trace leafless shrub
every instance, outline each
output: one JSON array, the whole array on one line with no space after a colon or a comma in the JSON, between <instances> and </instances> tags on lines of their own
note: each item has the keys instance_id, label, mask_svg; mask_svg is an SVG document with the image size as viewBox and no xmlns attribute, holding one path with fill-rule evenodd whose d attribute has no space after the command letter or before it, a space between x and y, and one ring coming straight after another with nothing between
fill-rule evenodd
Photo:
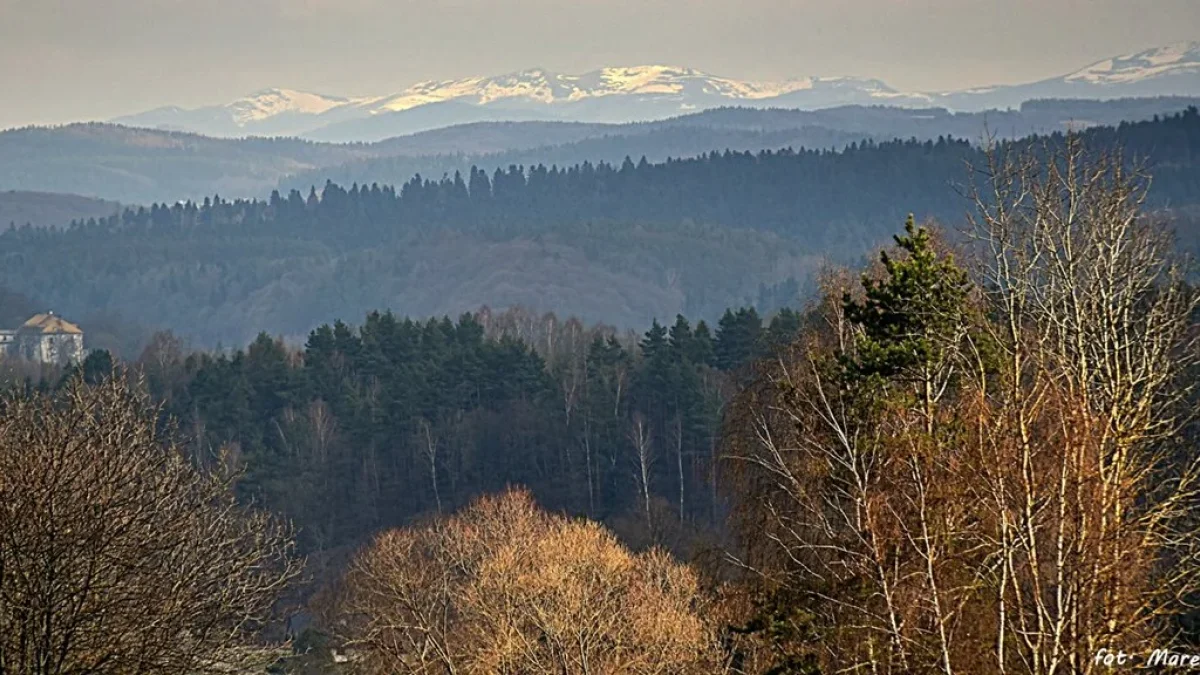
<instances>
[{"instance_id":1,"label":"leafless shrub","mask_svg":"<svg viewBox=\"0 0 1200 675\"><path fill-rule=\"evenodd\" d=\"M90 387L75 379L60 394L5 398L0 415L0 673L194 673L220 670L219 658L265 618L281 590L296 574L288 530L262 513L249 512L234 502L229 477L198 473L157 429L155 411L118 376Z\"/></svg>"}]
</instances>

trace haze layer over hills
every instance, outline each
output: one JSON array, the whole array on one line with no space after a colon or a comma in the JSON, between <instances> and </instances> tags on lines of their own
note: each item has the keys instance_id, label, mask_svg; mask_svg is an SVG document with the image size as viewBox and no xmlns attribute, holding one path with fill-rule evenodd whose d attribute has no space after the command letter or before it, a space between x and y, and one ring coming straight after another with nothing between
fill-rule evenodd
<instances>
[{"instance_id":1,"label":"haze layer over hills","mask_svg":"<svg viewBox=\"0 0 1200 675\"><path fill-rule=\"evenodd\" d=\"M852 106L814 111L734 108L716 109L655 122L618 124L543 122L483 122L444 128L368 144L341 145L289 139L226 139L105 124L82 124L51 128L29 128L0 132L0 189L74 193L134 204L196 200L215 195L227 198L264 198L273 190L320 188L325 182L402 184L418 173L427 179L468 172L473 165L489 170L514 164L528 166L605 161L618 164L626 157L656 161L727 150L754 151L785 148L838 149L863 140L887 141L896 138L936 139L946 135L978 142L987 134L1005 138L1141 120L1179 112L1200 99L1175 97L1112 101L1034 101L1017 110L953 113L943 110Z\"/></svg>"},{"instance_id":2,"label":"haze layer over hills","mask_svg":"<svg viewBox=\"0 0 1200 675\"><path fill-rule=\"evenodd\" d=\"M31 229L0 235L0 284L70 314L85 315L101 307L142 325L171 327L205 344L245 342L260 330L300 338L314 325L337 317L352 320L369 310L390 308L413 316L455 314L487 305L574 313L625 328L683 315L712 319L728 306L755 305L762 311L802 304L824 263L855 263L889 238L910 212L953 228L961 224L969 205L960 190L987 160L971 142L944 139L857 143L842 151L717 152L697 158L664 162L583 163L564 168L480 170L438 180L413 178L397 186L328 184L320 193L282 192L260 201L215 199L126 210L122 216L56 231ZM1118 149L1145 160L1154 177L1150 207L1174 209L1186 248L1194 248L1198 239L1188 211L1200 204L1200 113L1195 110L1150 122L1089 129L1082 138L1092 148ZM1060 136L1008 142L1008 149L1063 141ZM46 265L45 260L70 261L70 265Z\"/></svg>"}]
</instances>

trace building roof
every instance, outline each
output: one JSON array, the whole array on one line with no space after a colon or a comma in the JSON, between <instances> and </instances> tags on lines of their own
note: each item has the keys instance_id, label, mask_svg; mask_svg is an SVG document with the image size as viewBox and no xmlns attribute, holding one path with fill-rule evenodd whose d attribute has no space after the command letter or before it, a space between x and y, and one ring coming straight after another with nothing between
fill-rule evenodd
<instances>
[{"instance_id":1,"label":"building roof","mask_svg":"<svg viewBox=\"0 0 1200 675\"><path fill-rule=\"evenodd\" d=\"M45 334L82 334L82 330L77 325L73 324L50 312L35 315L24 323L17 331L25 333L33 332Z\"/></svg>"}]
</instances>

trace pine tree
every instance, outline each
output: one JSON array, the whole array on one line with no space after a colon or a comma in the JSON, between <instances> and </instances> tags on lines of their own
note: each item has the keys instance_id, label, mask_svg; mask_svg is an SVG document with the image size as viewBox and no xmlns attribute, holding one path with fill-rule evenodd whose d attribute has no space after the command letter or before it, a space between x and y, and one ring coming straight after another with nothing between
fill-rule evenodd
<instances>
[{"instance_id":1,"label":"pine tree","mask_svg":"<svg viewBox=\"0 0 1200 675\"><path fill-rule=\"evenodd\" d=\"M861 327L863 332L854 358L847 364L852 374L861 377L925 379L930 368L939 361L956 338L962 325L967 291L966 273L948 256L939 256L934 248L931 234L925 227L916 227L911 214L905 226L905 234L895 236L896 245L904 255L897 259L882 251L880 258L886 272L885 278L877 281L864 276L865 299L860 303L846 294L843 299L847 319Z\"/></svg>"}]
</instances>

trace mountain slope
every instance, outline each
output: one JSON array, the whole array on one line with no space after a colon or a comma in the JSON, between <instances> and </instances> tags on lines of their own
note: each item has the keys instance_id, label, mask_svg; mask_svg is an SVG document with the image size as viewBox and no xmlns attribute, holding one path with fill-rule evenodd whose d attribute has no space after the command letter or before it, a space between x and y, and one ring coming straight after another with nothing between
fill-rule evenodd
<instances>
[{"instance_id":1,"label":"mountain slope","mask_svg":"<svg viewBox=\"0 0 1200 675\"><path fill-rule=\"evenodd\" d=\"M266 89L225 105L188 109L172 106L163 107L141 113L115 118L112 122L117 124L166 130L195 132L217 137L235 137L249 135L271 136L275 135L296 136L334 121L336 115L324 116L328 113L361 104L363 99L349 99L289 89Z\"/></svg>"},{"instance_id":2,"label":"mountain slope","mask_svg":"<svg viewBox=\"0 0 1200 675\"><path fill-rule=\"evenodd\" d=\"M37 192L3 191L0 195L0 227L31 225L38 227L65 225L75 220L83 220L106 217L117 213L121 207L119 203L77 195Z\"/></svg>"},{"instance_id":3,"label":"mountain slope","mask_svg":"<svg viewBox=\"0 0 1200 675\"><path fill-rule=\"evenodd\" d=\"M1182 96L1200 96L1200 42L1181 42L1102 60L1066 75L1027 84L945 93L934 98L940 103L955 109L1001 108L1017 106L1028 100L1040 98L1078 98L1104 100L1127 97Z\"/></svg>"},{"instance_id":4,"label":"mountain slope","mask_svg":"<svg viewBox=\"0 0 1200 675\"><path fill-rule=\"evenodd\" d=\"M249 196L266 194L283 175L370 156L370 150L361 146L341 146L286 139L218 139L193 134L132 128L108 124L89 123L50 128L29 128L0 132L0 189L71 193L112 199L125 203L145 203L197 198L207 195Z\"/></svg>"},{"instance_id":5,"label":"mountain slope","mask_svg":"<svg viewBox=\"0 0 1200 675\"><path fill-rule=\"evenodd\" d=\"M1200 42L1184 42L1101 61L1062 78L1066 82L1075 82L1095 85L1112 86L1140 82L1148 82L1181 76L1200 76Z\"/></svg>"}]
</instances>

